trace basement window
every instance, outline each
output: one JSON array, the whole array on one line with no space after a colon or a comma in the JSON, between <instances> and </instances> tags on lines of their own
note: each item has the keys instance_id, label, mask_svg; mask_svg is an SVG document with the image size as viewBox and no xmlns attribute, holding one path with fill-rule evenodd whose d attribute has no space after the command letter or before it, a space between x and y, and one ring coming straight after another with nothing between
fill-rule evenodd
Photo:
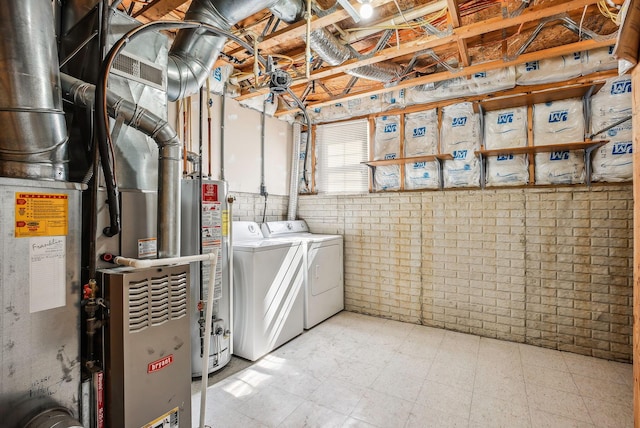
<instances>
[{"instance_id":1,"label":"basement window","mask_svg":"<svg viewBox=\"0 0 640 428\"><path fill-rule=\"evenodd\" d=\"M362 163L368 161L369 155L369 124L367 120L357 120L332 124L318 125L316 133L316 153L317 163L316 186L318 193L366 193L369 189L369 168Z\"/></svg>"}]
</instances>

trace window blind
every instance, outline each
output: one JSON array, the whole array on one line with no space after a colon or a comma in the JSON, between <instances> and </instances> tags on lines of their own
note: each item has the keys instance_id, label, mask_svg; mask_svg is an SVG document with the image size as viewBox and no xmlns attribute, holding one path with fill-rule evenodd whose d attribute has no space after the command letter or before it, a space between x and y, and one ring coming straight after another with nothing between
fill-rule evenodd
<instances>
[{"instance_id":1,"label":"window blind","mask_svg":"<svg viewBox=\"0 0 640 428\"><path fill-rule=\"evenodd\" d=\"M316 135L316 155L317 161L316 188L319 193L359 193L368 192L369 186L369 174L368 167L360 163L369 160L369 132L367 119L333 124L318 125Z\"/></svg>"}]
</instances>

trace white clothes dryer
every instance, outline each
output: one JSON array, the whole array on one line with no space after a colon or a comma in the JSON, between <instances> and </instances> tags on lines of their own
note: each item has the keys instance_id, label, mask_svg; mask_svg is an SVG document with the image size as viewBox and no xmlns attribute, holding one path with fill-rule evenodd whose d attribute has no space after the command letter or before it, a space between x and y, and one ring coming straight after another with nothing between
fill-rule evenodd
<instances>
[{"instance_id":1,"label":"white clothes dryer","mask_svg":"<svg viewBox=\"0 0 640 428\"><path fill-rule=\"evenodd\" d=\"M267 222L262 225L263 235L268 238L296 242L302 242L305 271L304 280L304 328L309 329L328 318L344 309L344 278L343 255L343 237L339 235L312 234L307 224L303 219L293 221L285 221Z\"/></svg>"},{"instance_id":2,"label":"white clothes dryer","mask_svg":"<svg viewBox=\"0 0 640 428\"><path fill-rule=\"evenodd\" d=\"M233 354L254 361L297 336L303 332L303 250L300 242L264 239L258 224L254 222L236 221L232 223L233 229L234 282L233 287L234 326L233 339Z\"/></svg>"}]
</instances>

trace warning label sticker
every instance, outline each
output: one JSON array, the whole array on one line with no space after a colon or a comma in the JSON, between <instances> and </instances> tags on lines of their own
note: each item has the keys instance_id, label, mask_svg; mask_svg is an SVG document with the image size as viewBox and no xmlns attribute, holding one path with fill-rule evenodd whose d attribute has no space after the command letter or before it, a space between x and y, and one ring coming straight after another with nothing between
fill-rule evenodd
<instances>
[{"instance_id":1,"label":"warning label sticker","mask_svg":"<svg viewBox=\"0 0 640 428\"><path fill-rule=\"evenodd\" d=\"M15 238L46 236L66 236L68 233L68 195L64 194L54 194L24 193L16 192L15 197Z\"/></svg>"},{"instance_id":2,"label":"warning label sticker","mask_svg":"<svg viewBox=\"0 0 640 428\"><path fill-rule=\"evenodd\" d=\"M180 408L176 407L158 418L147 424L142 427L144 428L179 428L179 409Z\"/></svg>"}]
</instances>

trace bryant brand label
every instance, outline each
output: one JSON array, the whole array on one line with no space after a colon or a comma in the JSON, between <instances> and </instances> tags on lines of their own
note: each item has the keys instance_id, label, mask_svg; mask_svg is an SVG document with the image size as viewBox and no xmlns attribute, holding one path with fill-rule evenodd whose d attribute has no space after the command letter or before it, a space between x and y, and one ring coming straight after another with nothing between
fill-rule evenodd
<instances>
[{"instance_id":1,"label":"bryant brand label","mask_svg":"<svg viewBox=\"0 0 640 428\"><path fill-rule=\"evenodd\" d=\"M172 354L155 361L148 364L147 373L151 373L156 372L168 366L173 363L174 359Z\"/></svg>"},{"instance_id":2,"label":"bryant brand label","mask_svg":"<svg viewBox=\"0 0 640 428\"><path fill-rule=\"evenodd\" d=\"M473 75L474 78L486 78L487 76L486 72L478 72Z\"/></svg>"},{"instance_id":3,"label":"bryant brand label","mask_svg":"<svg viewBox=\"0 0 640 428\"><path fill-rule=\"evenodd\" d=\"M514 113L512 112L508 112L510 113L505 113L499 114L497 120L497 124L506 124L513 123Z\"/></svg>"},{"instance_id":4,"label":"bryant brand label","mask_svg":"<svg viewBox=\"0 0 640 428\"><path fill-rule=\"evenodd\" d=\"M397 155L396 153L387 153L389 154L385 154L384 158L385 160L389 160L396 159Z\"/></svg>"},{"instance_id":5,"label":"bryant brand label","mask_svg":"<svg viewBox=\"0 0 640 428\"><path fill-rule=\"evenodd\" d=\"M618 95L626 93L631 93L631 81L629 80L623 80L625 81L615 82L613 83L610 91L611 95Z\"/></svg>"},{"instance_id":6,"label":"bryant brand label","mask_svg":"<svg viewBox=\"0 0 640 428\"><path fill-rule=\"evenodd\" d=\"M514 155L512 154L503 154L497 156L497 161L501 161L512 160L514 159Z\"/></svg>"},{"instance_id":7,"label":"bryant brand label","mask_svg":"<svg viewBox=\"0 0 640 428\"><path fill-rule=\"evenodd\" d=\"M413 164L413 168L416 169L425 168L426 166L426 162L416 162L414 163Z\"/></svg>"},{"instance_id":8,"label":"bryant brand label","mask_svg":"<svg viewBox=\"0 0 640 428\"><path fill-rule=\"evenodd\" d=\"M526 62L525 65L525 70L528 71L534 71L539 69L539 62L537 61L533 61L531 62Z\"/></svg>"},{"instance_id":9,"label":"bryant brand label","mask_svg":"<svg viewBox=\"0 0 640 428\"><path fill-rule=\"evenodd\" d=\"M452 120L452 127L465 126L467 121L467 117L465 116L461 116L463 117L454 117Z\"/></svg>"},{"instance_id":10,"label":"bryant brand label","mask_svg":"<svg viewBox=\"0 0 640 428\"><path fill-rule=\"evenodd\" d=\"M562 110L560 111L554 111L549 114L549 120L548 118L549 123L553 123L564 122L568 120L568 111L566 110Z\"/></svg>"},{"instance_id":11,"label":"bryant brand label","mask_svg":"<svg viewBox=\"0 0 640 428\"><path fill-rule=\"evenodd\" d=\"M202 186L202 202L218 202L218 185L211 183L203 183Z\"/></svg>"}]
</instances>

